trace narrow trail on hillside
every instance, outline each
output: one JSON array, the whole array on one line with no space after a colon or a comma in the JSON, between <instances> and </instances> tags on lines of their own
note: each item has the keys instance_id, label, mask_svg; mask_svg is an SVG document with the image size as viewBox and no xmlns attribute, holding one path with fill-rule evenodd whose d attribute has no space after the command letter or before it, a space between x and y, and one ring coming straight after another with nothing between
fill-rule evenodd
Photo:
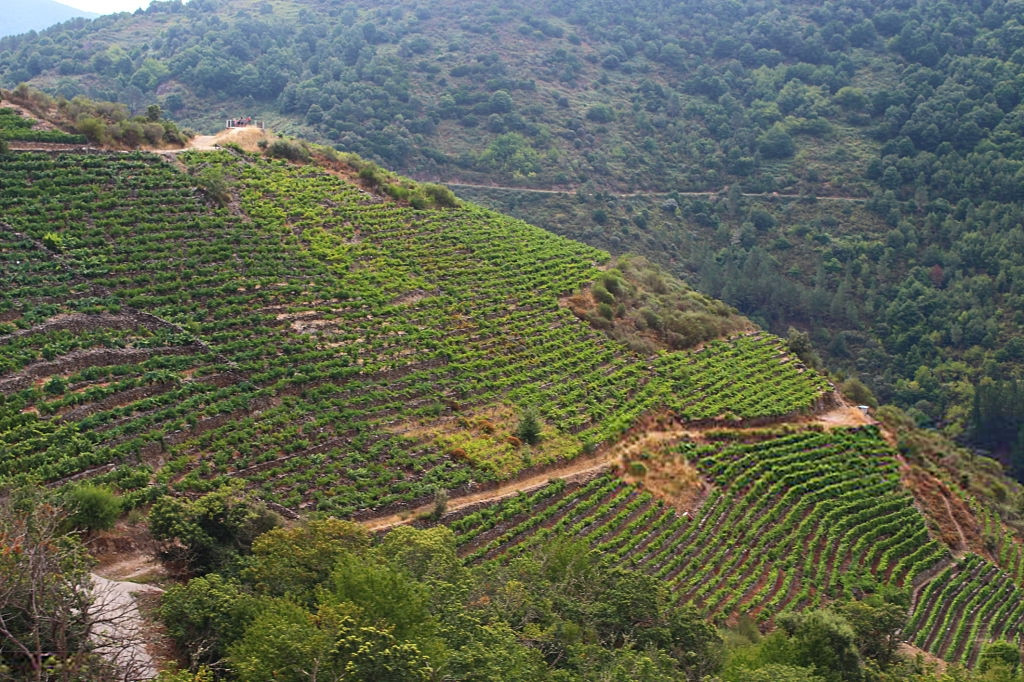
<instances>
[{"instance_id":1,"label":"narrow trail on hillside","mask_svg":"<svg viewBox=\"0 0 1024 682\"><path fill-rule=\"evenodd\" d=\"M441 182L451 188L462 188L516 192L550 195L572 195L578 192L578 188L555 189L535 188L456 182L445 182ZM602 191L602 194L619 198L656 197L682 196L689 197L707 197L721 195L727 189L723 188L718 190L694 191L650 191L610 192ZM749 193L744 191L741 196L751 198L802 199L864 203L867 198L833 195L812 195L771 192Z\"/></svg>"},{"instance_id":2,"label":"narrow trail on hillside","mask_svg":"<svg viewBox=\"0 0 1024 682\"><path fill-rule=\"evenodd\" d=\"M699 440L709 431L724 428L740 430L758 430L766 427L735 427L723 425L696 427L680 425L665 429L646 431L632 436L595 455L580 457L525 478L509 481L496 487L451 499L447 502L446 513L452 513L474 505L496 502L526 492L531 492L556 479L573 479L596 474L603 470L616 467L647 450L673 444L683 439ZM819 424L826 428L842 428L863 426L876 423L857 408L846 404L818 414L797 418L785 423L809 425ZM428 515L435 509L432 503L398 513L362 520L362 525L372 532L384 531Z\"/></svg>"},{"instance_id":3,"label":"narrow trail on hillside","mask_svg":"<svg viewBox=\"0 0 1024 682\"><path fill-rule=\"evenodd\" d=\"M138 680L148 680L157 678L158 667L147 646L150 625L139 609L137 595L144 594L162 594L163 590L159 587L123 581L110 580L95 574L91 574L95 599L93 615L96 620L96 625L92 636L99 648L97 652L123 669L125 679Z\"/></svg>"}]
</instances>

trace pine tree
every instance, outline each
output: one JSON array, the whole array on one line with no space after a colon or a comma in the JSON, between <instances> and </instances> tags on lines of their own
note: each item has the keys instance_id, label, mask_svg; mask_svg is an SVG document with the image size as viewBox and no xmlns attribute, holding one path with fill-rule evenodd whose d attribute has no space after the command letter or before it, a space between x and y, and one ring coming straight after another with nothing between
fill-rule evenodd
<instances>
[{"instance_id":1,"label":"pine tree","mask_svg":"<svg viewBox=\"0 0 1024 682\"><path fill-rule=\"evenodd\" d=\"M541 426L536 414L532 411L528 411L523 414L515 434L522 442L533 445L539 442L541 434Z\"/></svg>"}]
</instances>

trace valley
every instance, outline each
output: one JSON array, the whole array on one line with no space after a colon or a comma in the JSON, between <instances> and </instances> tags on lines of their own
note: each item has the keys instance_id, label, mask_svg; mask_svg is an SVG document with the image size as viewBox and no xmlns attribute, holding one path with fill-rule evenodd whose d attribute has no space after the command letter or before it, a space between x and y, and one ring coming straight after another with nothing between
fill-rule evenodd
<instances>
[{"instance_id":1,"label":"valley","mask_svg":"<svg viewBox=\"0 0 1024 682\"><path fill-rule=\"evenodd\" d=\"M467 0L432 5L308 0L170 0L139 11L1 39L0 132L0 680L585 680L1017 682L1024 674L1024 514L1021 353L1020 84L1016 4L794 3L786 11L763 1L610 7L594 1L499 7ZM220 128L240 113L271 126Z\"/></svg>"}]
</instances>

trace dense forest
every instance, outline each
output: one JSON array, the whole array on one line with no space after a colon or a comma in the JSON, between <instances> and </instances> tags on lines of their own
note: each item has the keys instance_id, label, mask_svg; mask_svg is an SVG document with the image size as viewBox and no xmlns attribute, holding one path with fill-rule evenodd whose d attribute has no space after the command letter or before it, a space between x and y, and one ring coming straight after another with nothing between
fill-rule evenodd
<instances>
[{"instance_id":1,"label":"dense forest","mask_svg":"<svg viewBox=\"0 0 1024 682\"><path fill-rule=\"evenodd\" d=\"M1024 8L1014 2L787 2L640 2L621 7L598 1L542 3L350 3L193 0L155 3L148 11L66 23L46 32L0 40L0 82L9 87L27 80L68 98L81 94L119 100L140 111L154 100L185 124L212 129L239 112L258 114L275 126L353 151L424 179L566 190L566 195L520 194L463 187L460 192L554 230L615 251L643 252L782 335L792 326L808 332L830 366L861 377L883 399L910 409L920 422L978 435L981 423L972 407L976 386L1021 375L1024 345L1020 338L1022 232ZM1012 441L978 442L1005 454Z\"/></svg>"}]
</instances>

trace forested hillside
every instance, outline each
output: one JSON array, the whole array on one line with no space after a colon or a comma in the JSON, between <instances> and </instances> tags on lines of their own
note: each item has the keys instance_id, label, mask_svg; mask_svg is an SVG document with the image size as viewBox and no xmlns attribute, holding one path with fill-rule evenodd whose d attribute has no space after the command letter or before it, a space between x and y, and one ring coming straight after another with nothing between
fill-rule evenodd
<instances>
[{"instance_id":1,"label":"forested hillside","mask_svg":"<svg viewBox=\"0 0 1024 682\"><path fill-rule=\"evenodd\" d=\"M1017 3L833 2L635 2L623 7L600 2L491 4L482 2L404 3L192 0L156 3L146 12L62 26L42 36L0 40L0 83L10 87L25 79L67 97L83 94L124 101L138 111L154 101L197 129L213 129L229 116L256 114L283 128L356 152L426 180L566 190L560 195L458 188L469 197L606 249L646 253L705 291L726 300L779 334L794 326L808 332L830 366L861 376L884 401L895 401L924 422L979 435L988 418L972 409L976 388L990 380L1019 379L1024 356L1020 317L1022 153L1022 9ZM996 442L977 442L1012 456L1020 420Z\"/></svg>"}]
</instances>

